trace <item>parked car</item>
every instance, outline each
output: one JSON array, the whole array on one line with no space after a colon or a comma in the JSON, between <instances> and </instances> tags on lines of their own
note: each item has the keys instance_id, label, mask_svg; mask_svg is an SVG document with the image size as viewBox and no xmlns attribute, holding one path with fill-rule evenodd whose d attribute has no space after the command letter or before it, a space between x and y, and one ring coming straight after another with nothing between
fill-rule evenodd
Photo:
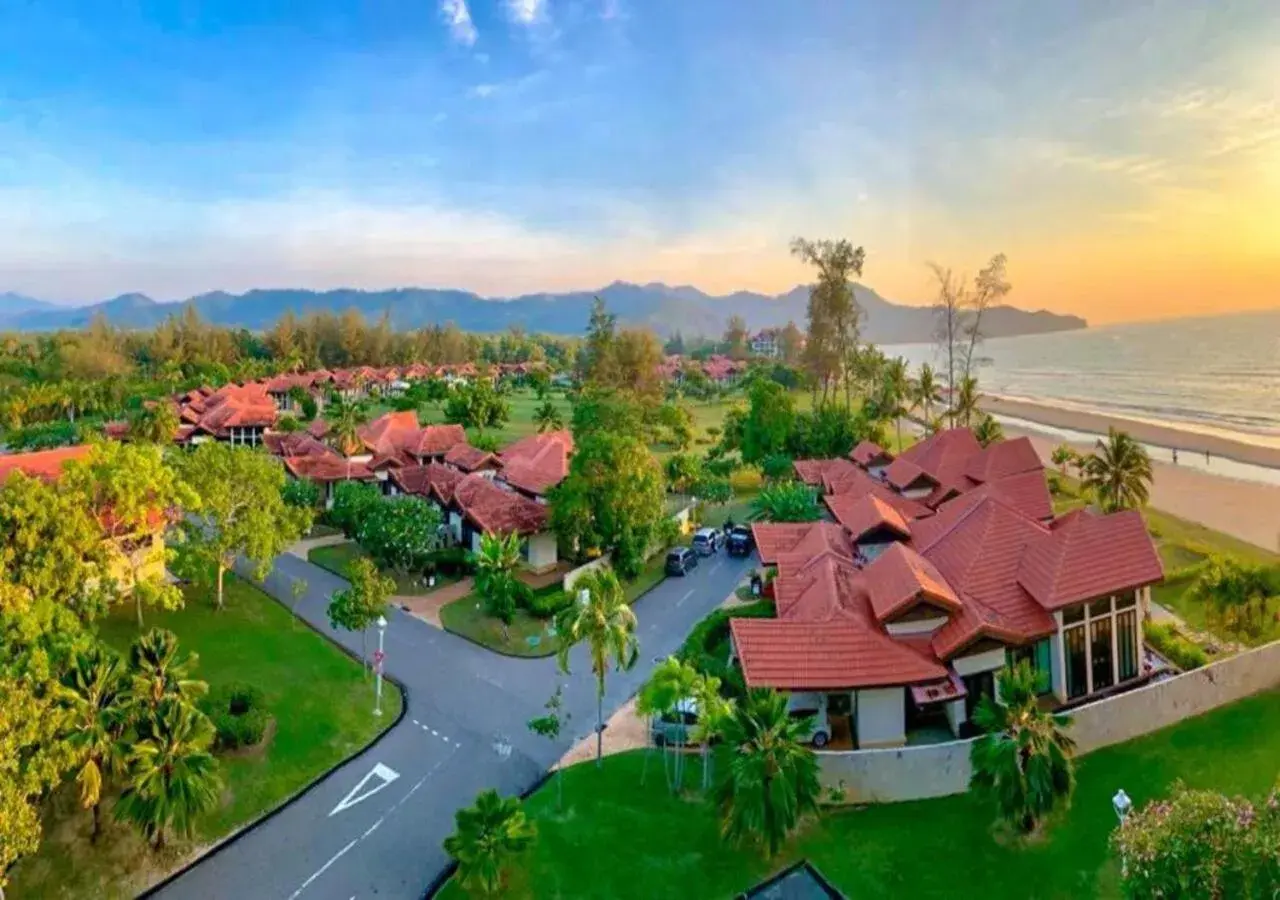
<instances>
[{"instance_id":1,"label":"parked car","mask_svg":"<svg viewBox=\"0 0 1280 900\"><path fill-rule=\"evenodd\" d=\"M740 556L744 557L750 555L754 547L753 533L748 526L738 525L731 529L728 535L726 545L729 556Z\"/></svg>"},{"instance_id":2,"label":"parked car","mask_svg":"<svg viewBox=\"0 0 1280 900\"><path fill-rule=\"evenodd\" d=\"M698 707L695 699L687 698L678 702L675 708L654 719L651 724L651 739L656 746L672 745L687 745L691 743L691 735L698 721Z\"/></svg>"},{"instance_id":3,"label":"parked car","mask_svg":"<svg viewBox=\"0 0 1280 900\"><path fill-rule=\"evenodd\" d=\"M710 556L717 552L724 542L724 536L718 529L708 527L697 530L694 535L692 541L692 547L700 556Z\"/></svg>"},{"instance_id":4,"label":"parked car","mask_svg":"<svg viewBox=\"0 0 1280 900\"><path fill-rule=\"evenodd\" d=\"M827 696L823 694L795 693L789 696L788 707L790 717L797 720L810 719L809 729L805 737L815 749L822 749L830 742L832 731L827 712Z\"/></svg>"},{"instance_id":5,"label":"parked car","mask_svg":"<svg viewBox=\"0 0 1280 900\"><path fill-rule=\"evenodd\" d=\"M671 550L666 557L665 570L667 575L685 575L692 569L697 567L698 563L697 554L689 548L680 547Z\"/></svg>"}]
</instances>

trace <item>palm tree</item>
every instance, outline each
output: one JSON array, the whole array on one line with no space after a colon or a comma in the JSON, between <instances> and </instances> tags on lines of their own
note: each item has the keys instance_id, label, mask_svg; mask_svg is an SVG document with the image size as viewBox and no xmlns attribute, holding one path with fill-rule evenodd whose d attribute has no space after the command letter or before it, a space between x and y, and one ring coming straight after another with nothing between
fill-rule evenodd
<instances>
[{"instance_id":1,"label":"palm tree","mask_svg":"<svg viewBox=\"0 0 1280 900\"><path fill-rule=\"evenodd\" d=\"M1151 460L1146 450L1127 433L1110 427L1107 441L1098 440L1094 453L1085 459L1083 470L1085 487L1093 491L1105 513L1144 506L1149 498L1149 487L1153 479Z\"/></svg>"},{"instance_id":2,"label":"palm tree","mask_svg":"<svg viewBox=\"0 0 1280 900\"><path fill-rule=\"evenodd\" d=\"M769 856L776 854L803 814L816 811L820 790L816 755L804 743L810 722L790 717L785 697L769 689L753 689L722 727L724 740L731 753L728 769L716 789L716 802L721 814L722 834L730 840L762 840Z\"/></svg>"},{"instance_id":3,"label":"palm tree","mask_svg":"<svg viewBox=\"0 0 1280 900\"><path fill-rule=\"evenodd\" d=\"M163 847L166 829L172 827L179 835L190 836L196 817L216 806L221 788L216 761L210 751L215 734L214 726L203 713L176 698L167 698L160 703L154 715L138 726L138 740L133 744L127 759L128 784L115 806L115 817L138 826L157 851Z\"/></svg>"},{"instance_id":4,"label":"palm tree","mask_svg":"<svg viewBox=\"0 0 1280 900\"><path fill-rule=\"evenodd\" d=\"M1273 589L1271 577L1264 566L1227 556L1215 556L1203 568L1192 586L1189 596L1205 604L1213 623L1225 631L1255 637L1261 634L1271 619L1270 611Z\"/></svg>"},{"instance_id":5,"label":"palm tree","mask_svg":"<svg viewBox=\"0 0 1280 900\"><path fill-rule=\"evenodd\" d=\"M977 379L971 376L966 376L961 381L959 388L951 399L952 409L951 413L953 427L958 420L963 422L966 427L971 425L973 415L978 411L979 396Z\"/></svg>"},{"instance_id":6,"label":"palm tree","mask_svg":"<svg viewBox=\"0 0 1280 900\"><path fill-rule=\"evenodd\" d=\"M458 809L455 814L455 832L445 839L444 849L458 864L458 878L464 887L477 890L485 897L498 896L503 887L505 868L531 847L537 835L536 828L523 811L519 799L514 797L503 798L492 788L478 794L474 807Z\"/></svg>"},{"instance_id":7,"label":"palm tree","mask_svg":"<svg viewBox=\"0 0 1280 900\"><path fill-rule=\"evenodd\" d=\"M1051 459L1054 465L1058 466L1061 474L1065 476L1067 471L1067 467L1072 463L1075 458L1076 454L1069 444L1063 443L1054 448Z\"/></svg>"},{"instance_id":8,"label":"palm tree","mask_svg":"<svg viewBox=\"0 0 1280 900\"><path fill-rule=\"evenodd\" d=\"M513 532L505 535L486 533L482 535L479 553L470 553L470 560L475 570L475 586L485 602L487 612L504 623L504 627L510 623L524 585L515 577L515 570L520 561L521 540L518 534Z\"/></svg>"},{"instance_id":9,"label":"palm tree","mask_svg":"<svg viewBox=\"0 0 1280 900\"><path fill-rule=\"evenodd\" d=\"M121 658L103 645L97 644L89 650L78 654L63 678L57 694L69 713L67 743L75 755L81 804L92 809L93 824L91 843L100 835L100 806L103 786L110 776L120 771L122 760L121 736L127 721L123 699L126 681Z\"/></svg>"},{"instance_id":10,"label":"palm tree","mask_svg":"<svg viewBox=\"0 0 1280 900\"><path fill-rule=\"evenodd\" d=\"M559 410L552 401L548 399L534 411L534 420L539 433L564 429L564 420Z\"/></svg>"},{"instance_id":11,"label":"palm tree","mask_svg":"<svg viewBox=\"0 0 1280 900\"><path fill-rule=\"evenodd\" d=\"M329 424L329 436L336 448L348 457L359 451L362 445L359 435L360 427L368 421L368 413L363 405L336 394L331 402L326 405L324 412L325 419Z\"/></svg>"},{"instance_id":12,"label":"palm tree","mask_svg":"<svg viewBox=\"0 0 1280 900\"><path fill-rule=\"evenodd\" d=\"M1004 439L1004 434L1001 425L990 414L984 414L974 429L974 436L982 446L986 447Z\"/></svg>"},{"instance_id":13,"label":"palm tree","mask_svg":"<svg viewBox=\"0 0 1280 900\"><path fill-rule=\"evenodd\" d=\"M762 488L752 502L752 514L753 518L771 522L801 522L816 521L821 518L821 511L818 505L816 489L797 481L788 481L767 485Z\"/></svg>"},{"instance_id":14,"label":"palm tree","mask_svg":"<svg viewBox=\"0 0 1280 900\"><path fill-rule=\"evenodd\" d=\"M163 399L152 403L133 416L129 424L129 435L132 440L164 444L172 441L180 423L177 412L173 404Z\"/></svg>"},{"instance_id":15,"label":"palm tree","mask_svg":"<svg viewBox=\"0 0 1280 900\"><path fill-rule=\"evenodd\" d=\"M999 817L1025 834L1031 833L1042 818L1069 801L1074 789L1073 741L1064 732L1071 722L1070 716L1048 713L1040 709L1036 698L1042 678L1025 659L1013 667L1005 667L998 676L1000 701L984 696L974 712L973 723L985 732L971 748L972 773L970 786L979 795L994 801Z\"/></svg>"},{"instance_id":16,"label":"palm tree","mask_svg":"<svg viewBox=\"0 0 1280 900\"><path fill-rule=\"evenodd\" d=\"M878 405L882 414L892 418L894 422L898 448L902 448L901 419L907 412L907 405L911 391L905 360L899 357L886 361L883 366L883 380L881 381Z\"/></svg>"},{"instance_id":17,"label":"palm tree","mask_svg":"<svg viewBox=\"0 0 1280 900\"><path fill-rule=\"evenodd\" d=\"M913 408L922 408L926 423L933 422L932 411L934 404L941 402L941 395L935 372L928 363L922 365L914 387L913 398Z\"/></svg>"},{"instance_id":18,"label":"palm tree","mask_svg":"<svg viewBox=\"0 0 1280 900\"><path fill-rule=\"evenodd\" d=\"M155 628L134 639L129 652L129 682L124 692L126 702L136 717L145 718L156 711L164 700L173 699L187 703L207 692L207 684L190 676L198 661L197 654L191 653L182 658L178 657L178 639L172 631Z\"/></svg>"},{"instance_id":19,"label":"palm tree","mask_svg":"<svg viewBox=\"0 0 1280 900\"><path fill-rule=\"evenodd\" d=\"M559 667L562 673L568 674L569 653L573 645L581 641L586 643L592 670L597 680L597 767L602 763L603 703L607 669L611 661L617 671L628 670L634 666L638 656L638 641L635 634L637 621L616 575L611 569L601 568L580 578L575 585L578 591L577 599L557 616L556 628L561 640L557 656Z\"/></svg>"},{"instance_id":20,"label":"palm tree","mask_svg":"<svg viewBox=\"0 0 1280 900\"><path fill-rule=\"evenodd\" d=\"M688 663L672 656L659 663L638 693L636 709L638 714L648 717L662 719L669 716L679 719L681 710L693 698L699 677L698 671ZM664 741L664 771L667 775L668 787L674 792L683 787L683 754L679 751L682 745L678 740L674 763L674 776L668 770L666 764L666 747Z\"/></svg>"}]
</instances>

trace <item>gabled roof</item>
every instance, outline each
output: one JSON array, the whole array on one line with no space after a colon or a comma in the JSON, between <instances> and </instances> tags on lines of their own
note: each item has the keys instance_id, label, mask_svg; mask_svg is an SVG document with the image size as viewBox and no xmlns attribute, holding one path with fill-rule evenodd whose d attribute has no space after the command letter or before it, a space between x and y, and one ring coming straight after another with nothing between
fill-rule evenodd
<instances>
[{"instance_id":1,"label":"gabled roof","mask_svg":"<svg viewBox=\"0 0 1280 900\"><path fill-rule=\"evenodd\" d=\"M960 427L939 431L901 452L897 461L907 460L928 473L939 483L957 482L962 478L971 459L983 452L983 448L969 428Z\"/></svg>"},{"instance_id":2,"label":"gabled roof","mask_svg":"<svg viewBox=\"0 0 1280 900\"><path fill-rule=\"evenodd\" d=\"M778 576L774 581L777 618L810 622L845 620L867 621L867 596L853 558L835 549L824 549L815 556L801 551L785 554L778 559Z\"/></svg>"},{"instance_id":3,"label":"gabled roof","mask_svg":"<svg viewBox=\"0 0 1280 900\"><path fill-rule=\"evenodd\" d=\"M850 459L864 468L893 461L895 456L872 441L863 440L850 452Z\"/></svg>"},{"instance_id":4,"label":"gabled roof","mask_svg":"<svg viewBox=\"0 0 1280 900\"><path fill-rule=\"evenodd\" d=\"M947 582L931 562L903 544L893 544L862 571L867 584L871 608L877 619L882 622L907 609L921 599L953 611L960 610L961 602Z\"/></svg>"},{"instance_id":5,"label":"gabled roof","mask_svg":"<svg viewBox=\"0 0 1280 900\"><path fill-rule=\"evenodd\" d=\"M406 493L433 498L446 505L452 501L455 487L464 477L463 473L452 467L433 462L425 465L410 466L392 470L389 475L390 480Z\"/></svg>"},{"instance_id":6,"label":"gabled roof","mask_svg":"<svg viewBox=\"0 0 1280 900\"><path fill-rule=\"evenodd\" d=\"M466 442L466 434L462 426L457 424L442 424L438 425L428 425L422 428L413 447L409 448L411 453L417 457L440 456L456 445Z\"/></svg>"},{"instance_id":7,"label":"gabled roof","mask_svg":"<svg viewBox=\"0 0 1280 900\"><path fill-rule=\"evenodd\" d=\"M319 482L336 482L345 480L366 481L376 480L376 476L366 463L350 461L336 453L331 455L314 455L282 458L286 468L293 476Z\"/></svg>"},{"instance_id":8,"label":"gabled roof","mask_svg":"<svg viewBox=\"0 0 1280 900\"><path fill-rule=\"evenodd\" d=\"M756 548L762 563L766 565L775 565L781 556L793 553L800 553L813 556L825 550L834 550L852 558L853 552L847 535L842 527L833 523L820 521L807 523L753 523L751 527Z\"/></svg>"},{"instance_id":9,"label":"gabled roof","mask_svg":"<svg viewBox=\"0 0 1280 900\"><path fill-rule=\"evenodd\" d=\"M565 429L530 436L514 443L501 452L499 458L503 464L502 479L511 485L534 495L542 495L560 483L568 475L569 461L574 445L571 433Z\"/></svg>"},{"instance_id":10,"label":"gabled roof","mask_svg":"<svg viewBox=\"0 0 1280 900\"><path fill-rule=\"evenodd\" d=\"M549 515L548 508L515 492L504 489L480 473L474 473L459 480L454 488L454 501L466 517L485 533L508 533L513 532L523 535L533 534L543 530L546 526Z\"/></svg>"},{"instance_id":11,"label":"gabled roof","mask_svg":"<svg viewBox=\"0 0 1280 900\"><path fill-rule=\"evenodd\" d=\"M87 458L92 451L91 445L84 444L44 450L19 453L0 454L0 485L15 471L22 471L26 476L52 480L59 478L66 464Z\"/></svg>"},{"instance_id":12,"label":"gabled roof","mask_svg":"<svg viewBox=\"0 0 1280 900\"><path fill-rule=\"evenodd\" d=\"M829 465L823 470L821 479L824 492L828 494L854 494L859 495L869 492L880 483L860 467L847 459L829 460Z\"/></svg>"},{"instance_id":13,"label":"gabled roof","mask_svg":"<svg viewBox=\"0 0 1280 900\"><path fill-rule=\"evenodd\" d=\"M493 454L463 443L454 445L444 456L445 462L456 467L464 472L473 472L487 466L492 467L498 465L498 458Z\"/></svg>"},{"instance_id":14,"label":"gabled roof","mask_svg":"<svg viewBox=\"0 0 1280 900\"><path fill-rule=\"evenodd\" d=\"M793 467L799 479L804 483L811 486L822 486L824 474L831 469L833 465L844 461L836 459L802 459L793 461Z\"/></svg>"},{"instance_id":15,"label":"gabled roof","mask_svg":"<svg viewBox=\"0 0 1280 900\"><path fill-rule=\"evenodd\" d=\"M868 688L923 683L948 677L945 668L935 661L930 661L906 643L896 641L875 630L856 624L792 621L738 617L730 619L730 630L748 687L768 687L787 690L811 690Z\"/></svg>"},{"instance_id":16,"label":"gabled roof","mask_svg":"<svg viewBox=\"0 0 1280 900\"><path fill-rule=\"evenodd\" d=\"M416 443L420 428L416 412L415 411L389 412L361 426L358 430L358 435L365 448L375 455L390 456L399 451L407 451L410 445Z\"/></svg>"},{"instance_id":17,"label":"gabled roof","mask_svg":"<svg viewBox=\"0 0 1280 900\"><path fill-rule=\"evenodd\" d=\"M1044 466L1029 437L1019 437L993 443L968 459L964 473L969 478L977 482L985 482L1025 473L1043 472Z\"/></svg>"},{"instance_id":18,"label":"gabled roof","mask_svg":"<svg viewBox=\"0 0 1280 900\"><path fill-rule=\"evenodd\" d=\"M846 520L856 522L861 501L872 496L895 512L907 522L933 515L933 511L921 503L896 493L878 484L873 483L861 491L823 495L823 502L841 524L850 527Z\"/></svg>"},{"instance_id":19,"label":"gabled roof","mask_svg":"<svg viewBox=\"0 0 1280 900\"><path fill-rule=\"evenodd\" d=\"M336 452L306 431L289 433L268 433L263 436L263 443L267 450L274 455L284 457L337 455Z\"/></svg>"},{"instance_id":20,"label":"gabled roof","mask_svg":"<svg viewBox=\"0 0 1280 900\"><path fill-rule=\"evenodd\" d=\"M874 492L859 497L845 496L824 497L825 502L840 525L846 529L855 544L868 533L881 529L890 530L905 540L909 538L911 534L907 519L894 505Z\"/></svg>"},{"instance_id":21,"label":"gabled roof","mask_svg":"<svg viewBox=\"0 0 1280 900\"><path fill-rule=\"evenodd\" d=\"M226 437L230 428L267 428L275 423L277 416L276 404L262 385L254 383L242 385L228 383L202 400L191 401L180 413L180 418L190 424L194 424L202 431L218 437Z\"/></svg>"},{"instance_id":22,"label":"gabled roof","mask_svg":"<svg viewBox=\"0 0 1280 900\"><path fill-rule=\"evenodd\" d=\"M1163 566L1138 511L1129 510L1105 516L1082 514L1046 535L1027 550L1018 572L1018 581L1045 609L1052 610L1158 582L1163 578Z\"/></svg>"},{"instance_id":23,"label":"gabled roof","mask_svg":"<svg viewBox=\"0 0 1280 900\"><path fill-rule=\"evenodd\" d=\"M884 477L888 483L899 490L904 490L922 481L926 481L935 486L939 484L939 479L905 457L899 457L884 470Z\"/></svg>"}]
</instances>

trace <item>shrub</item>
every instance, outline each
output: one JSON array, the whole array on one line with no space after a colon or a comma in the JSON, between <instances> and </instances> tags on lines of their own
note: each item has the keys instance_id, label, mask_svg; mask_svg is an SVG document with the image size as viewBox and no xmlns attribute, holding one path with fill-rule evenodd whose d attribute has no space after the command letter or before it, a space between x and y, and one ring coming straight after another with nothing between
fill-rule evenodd
<instances>
[{"instance_id":1,"label":"shrub","mask_svg":"<svg viewBox=\"0 0 1280 900\"><path fill-rule=\"evenodd\" d=\"M657 534L659 542L662 548L670 548L679 541L681 534L680 524L673 518L667 517L662 520L658 525Z\"/></svg>"},{"instance_id":2,"label":"shrub","mask_svg":"<svg viewBox=\"0 0 1280 900\"><path fill-rule=\"evenodd\" d=\"M735 494L753 493L759 490L763 483L763 478L759 469L754 467L741 467L729 475L730 484Z\"/></svg>"},{"instance_id":3,"label":"shrub","mask_svg":"<svg viewBox=\"0 0 1280 900\"><path fill-rule=\"evenodd\" d=\"M788 479L794 476L793 458L785 454L773 454L762 460L761 469L764 477L771 480Z\"/></svg>"},{"instance_id":4,"label":"shrub","mask_svg":"<svg viewBox=\"0 0 1280 900\"><path fill-rule=\"evenodd\" d=\"M500 442L497 435L493 434L479 434L468 441L470 445L477 449L492 453L497 452L500 446Z\"/></svg>"},{"instance_id":5,"label":"shrub","mask_svg":"<svg viewBox=\"0 0 1280 900\"><path fill-rule=\"evenodd\" d=\"M68 421L56 421L43 423L35 423L8 431L4 436L4 442L11 452L43 450L68 445L82 443L84 439L84 433L79 425Z\"/></svg>"},{"instance_id":6,"label":"shrub","mask_svg":"<svg viewBox=\"0 0 1280 900\"><path fill-rule=\"evenodd\" d=\"M284 414L279 417L275 426L275 430L282 433L293 433L303 430L303 425L294 415Z\"/></svg>"},{"instance_id":7,"label":"shrub","mask_svg":"<svg viewBox=\"0 0 1280 900\"><path fill-rule=\"evenodd\" d=\"M202 701L201 706L209 717L216 731L216 746L220 749L229 750L256 745L262 741L269 718L261 691L253 686L241 683L233 683L213 689Z\"/></svg>"},{"instance_id":8,"label":"shrub","mask_svg":"<svg viewBox=\"0 0 1280 900\"><path fill-rule=\"evenodd\" d=\"M299 508L314 508L319 506L321 495L319 486L310 480L289 478L281 489L282 500L288 505Z\"/></svg>"},{"instance_id":9,"label":"shrub","mask_svg":"<svg viewBox=\"0 0 1280 900\"><path fill-rule=\"evenodd\" d=\"M1144 625L1144 639L1163 656L1184 671L1188 671L1202 667L1208 662L1207 656L1202 648L1180 635L1172 625L1147 621Z\"/></svg>"},{"instance_id":10,"label":"shrub","mask_svg":"<svg viewBox=\"0 0 1280 900\"><path fill-rule=\"evenodd\" d=\"M529 592L524 604L531 615L540 619L551 619L573 602L573 595L563 590L542 590Z\"/></svg>"},{"instance_id":11,"label":"shrub","mask_svg":"<svg viewBox=\"0 0 1280 900\"><path fill-rule=\"evenodd\" d=\"M729 633L729 620L736 617L759 618L772 618L777 613L773 601L761 600L756 602L732 608L714 610L695 625L678 652L678 658L689 663L702 674L718 677L728 686L733 687L733 667L728 665Z\"/></svg>"},{"instance_id":12,"label":"shrub","mask_svg":"<svg viewBox=\"0 0 1280 900\"><path fill-rule=\"evenodd\" d=\"M299 401L301 417L306 421L311 421L315 419L319 411L319 406L315 397L308 393Z\"/></svg>"},{"instance_id":13,"label":"shrub","mask_svg":"<svg viewBox=\"0 0 1280 900\"><path fill-rule=\"evenodd\" d=\"M470 556L464 547L450 547L435 551L427 556L424 568L428 572L437 572L444 575L453 576L461 576L470 573L471 569Z\"/></svg>"}]
</instances>

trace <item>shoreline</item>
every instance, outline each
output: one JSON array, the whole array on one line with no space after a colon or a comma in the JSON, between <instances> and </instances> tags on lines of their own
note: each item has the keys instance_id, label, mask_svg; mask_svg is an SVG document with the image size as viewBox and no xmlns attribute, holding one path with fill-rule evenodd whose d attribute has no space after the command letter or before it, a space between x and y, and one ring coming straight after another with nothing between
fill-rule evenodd
<instances>
[{"instance_id":1,"label":"shoreline","mask_svg":"<svg viewBox=\"0 0 1280 900\"><path fill-rule=\"evenodd\" d=\"M1010 417L1050 427L1105 436L1109 427L1116 427L1126 431L1139 442L1201 456L1207 453L1214 457L1232 460L1236 462L1280 471L1280 448L1253 444L1214 435L1119 417L988 395L984 395L979 403L983 410L994 415Z\"/></svg>"}]
</instances>

